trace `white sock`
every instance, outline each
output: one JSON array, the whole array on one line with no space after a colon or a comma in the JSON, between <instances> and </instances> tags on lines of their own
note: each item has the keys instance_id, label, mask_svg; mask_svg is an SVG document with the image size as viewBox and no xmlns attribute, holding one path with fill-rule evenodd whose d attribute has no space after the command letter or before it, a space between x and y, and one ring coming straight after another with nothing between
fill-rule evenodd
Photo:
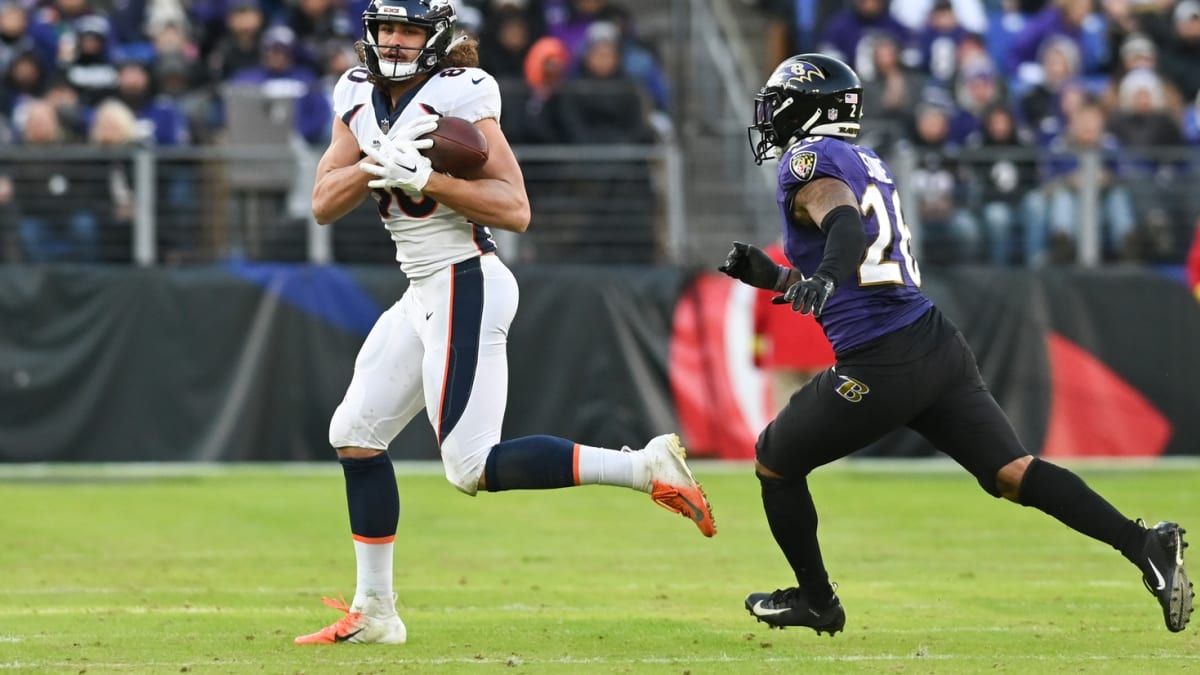
<instances>
[{"instance_id":1,"label":"white sock","mask_svg":"<svg viewBox=\"0 0 1200 675\"><path fill-rule=\"evenodd\" d=\"M649 472L645 456L639 452L624 452L579 444L577 448L577 461L579 484L597 484L627 487L649 493Z\"/></svg>"},{"instance_id":2,"label":"white sock","mask_svg":"<svg viewBox=\"0 0 1200 675\"><path fill-rule=\"evenodd\" d=\"M380 606L386 608L389 614L394 610L393 589L393 558L394 542L370 543L354 540L357 568L357 580L355 596L350 610L360 612L370 608L374 614Z\"/></svg>"}]
</instances>

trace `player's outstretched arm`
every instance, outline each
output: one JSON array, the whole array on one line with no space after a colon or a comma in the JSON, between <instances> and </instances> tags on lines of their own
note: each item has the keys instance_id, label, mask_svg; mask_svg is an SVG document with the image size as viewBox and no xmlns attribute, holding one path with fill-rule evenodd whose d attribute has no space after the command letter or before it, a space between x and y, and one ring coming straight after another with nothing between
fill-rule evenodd
<instances>
[{"instance_id":1,"label":"player's outstretched arm","mask_svg":"<svg viewBox=\"0 0 1200 675\"><path fill-rule=\"evenodd\" d=\"M358 143L348 126L339 118L334 118L330 144L318 163L312 197L312 213L317 222L323 224L331 223L350 212L371 193L367 183L374 177L358 169L361 154Z\"/></svg>"},{"instance_id":2,"label":"player's outstretched arm","mask_svg":"<svg viewBox=\"0 0 1200 675\"><path fill-rule=\"evenodd\" d=\"M531 216L528 198L521 169L497 121L493 118L486 118L475 123L488 141L488 159L477 176L467 180L440 173L433 173L422 191L426 195L451 208L477 223L520 233L527 229Z\"/></svg>"},{"instance_id":3,"label":"player's outstretched arm","mask_svg":"<svg viewBox=\"0 0 1200 675\"><path fill-rule=\"evenodd\" d=\"M723 264L716 269L721 272L742 282L761 289L783 292L787 287L787 283L790 278L791 268L776 263L761 249L752 245L735 241Z\"/></svg>"}]
</instances>

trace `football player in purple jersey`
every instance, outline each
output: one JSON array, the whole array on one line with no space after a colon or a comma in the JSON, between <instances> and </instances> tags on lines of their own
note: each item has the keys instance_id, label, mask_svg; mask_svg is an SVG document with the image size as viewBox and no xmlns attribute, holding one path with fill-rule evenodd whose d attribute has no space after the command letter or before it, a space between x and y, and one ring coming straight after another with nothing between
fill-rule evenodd
<instances>
[{"instance_id":1,"label":"football player in purple jersey","mask_svg":"<svg viewBox=\"0 0 1200 675\"><path fill-rule=\"evenodd\" d=\"M1183 565L1184 529L1168 521L1149 528L1123 515L1072 472L1029 454L984 382L962 333L920 290L921 277L891 171L873 150L852 144L860 129L862 85L856 73L842 61L822 54L801 54L782 61L757 95L751 141L755 162L779 157L777 198L788 265L779 265L759 248L737 241L719 270L749 285L781 293L776 302L816 317L834 347L837 363L802 387L762 432L756 444L756 469L769 528L796 576L797 587L749 594L744 603L751 615L773 627L804 626L832 634L844 629L845 613L826 572L817 537L818 517L806 479L811 471L866 446L898 427L912 428L974 475L986 493L1046 512L1074 530L1111 545L1141 570L1144 583L1161 605L1167 629L1181 632L1188 622L1194 594Z\"/></svg>"}]
</instances>

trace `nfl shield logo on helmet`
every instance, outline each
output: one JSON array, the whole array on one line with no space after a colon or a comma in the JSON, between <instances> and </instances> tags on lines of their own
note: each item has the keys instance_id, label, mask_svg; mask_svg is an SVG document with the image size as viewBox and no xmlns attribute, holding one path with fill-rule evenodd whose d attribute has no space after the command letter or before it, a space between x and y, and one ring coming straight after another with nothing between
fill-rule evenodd
<instances>
[{"instance_id":1,"label":"nfl shield logo on helmet","mask_svg":"<svg viewBox=\"0 0 1200 675\"><path fill-rule=\"evenodd\" d=\"M792 156L789 165L790 170L795 177L801 181L808 181L813 175L817 161L817 156L815 152L811 151L801 151Z\"/></svg>"}]
</instances>

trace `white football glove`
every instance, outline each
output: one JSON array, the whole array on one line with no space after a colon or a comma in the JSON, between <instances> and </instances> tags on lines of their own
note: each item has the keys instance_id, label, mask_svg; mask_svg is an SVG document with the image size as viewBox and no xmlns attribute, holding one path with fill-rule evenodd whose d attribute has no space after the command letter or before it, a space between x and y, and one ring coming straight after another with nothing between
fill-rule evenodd
<instances>
[{"instance_id":1,"label":"white football glove","mask_svg":"<svg viewBox=\"0 0 1200 675\"><path fill-rule=\"evenodd\" d=\"M412 119L400 126L395 128L389 136L397 140L414 140L423 135L436 129L440 116L433 114L424 114Z\"/></svg>"},{"instance_id":2,"label":"white football glove","mask_svg":"<svg viewBox=\"0 0 1200 675\"><path fill-rule=\"evenodd\" d=\"M362 148L374 163L362 162L358 165L361 170L378 178L368 182L368 187L375 189L386 189L399 188L408 192L420 193L426 185L432 172L431 161L418 151L432 147L433 139L426 139L415 141L391 141L385 138L379 148Z\"/></svg>"}]
</instances>

